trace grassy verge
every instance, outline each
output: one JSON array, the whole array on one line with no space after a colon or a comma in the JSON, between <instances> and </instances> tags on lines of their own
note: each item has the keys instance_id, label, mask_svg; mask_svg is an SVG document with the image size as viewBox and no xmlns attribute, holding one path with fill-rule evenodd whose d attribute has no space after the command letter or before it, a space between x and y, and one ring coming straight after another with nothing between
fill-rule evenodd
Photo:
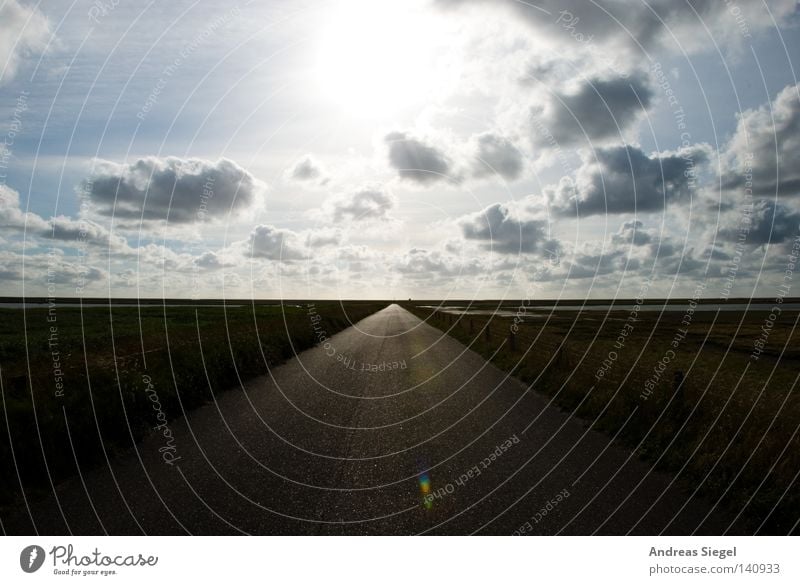
<instances>
[{"instance_id":1,"label":"grassy verge","mask_svg":"<svg viewBox=\"0 0 800 585\"><path fill-rule=\"evenodd\" d=\"M764 522L763 532L786 534L800 517L800 490L796 481L800 465L800 444L797 432L800 421L800 392L795 385L800 367L800 334L795 329L799 314L784 312L776 318L757 360L753 358L756 341L764 340L762 328L770 313L694 312L687 327L685 311L660 315L656 312L639 311L635 321L629 320L631 312L520 311L515 327L514 316L456 315L407 303L406 308L534 387L609 435L615 435L661 469L677 473L710 500L755 521L754 528ZM513 314L518 311L517 305L502 307Z\"/></svg>"},{"instance_id":2,"label":"grassy verge","mask_svg":"<svg viewBox=\"0 0 800 585\"><path fill-rule=\"evenodd\" d=\"M214 393L237 386L240 380L266 374L269 368L316 344L321 330L329 336L386 306L383 302L315 302L314 311L322 320L313 322L307 305L221 307L145 306L75 308L0 310L0 377L2 384L0 435L0 505L14 501L22 483L26 492L46 488L48 471L55 481L75 473L76 461L82 467L102 461L105 456L131 447L155 426L154 398L168 421L212 399Z\"/></svg>"}]
</instances>

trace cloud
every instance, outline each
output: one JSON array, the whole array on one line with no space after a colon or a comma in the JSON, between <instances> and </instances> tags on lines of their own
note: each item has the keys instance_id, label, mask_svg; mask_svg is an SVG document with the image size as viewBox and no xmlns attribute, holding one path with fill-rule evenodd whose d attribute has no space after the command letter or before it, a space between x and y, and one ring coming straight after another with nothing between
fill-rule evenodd
<instances>
[{"instance_id":1,"label":"cloud","mask_svg":"<svg viewBox=\"0 0 800 585\"><path fill-rule=\"evenodd\" d=\"M413 248L401 256L394 262L393 269L407 277L425 281L447 279L460 276L474 276L485 273L486 267L476 258L461 258L436 250L430 250L423 248Z\"/></svg>"},{"instance_id":2,"label":"cloud","mask_svg":"<svg viewBox=\"0 0 800 585\"><path fill-rule=\"evenodd\" d=\"M117 252L122 252L130 249L125 238L111 234L107 229L88 219L77 220L64 216L60 216L47 220L38 215L31 212L25 212L21 210L18 192L5 185L0 185L0 227L16 231L23 231L30 236L46 240L70 243L75 247L89 245Z\"/></svg>"},{"instance_id":3,"label":"cloud","mask_svg":"<svg viewBox=\"0 0 800 585\"><path fill-rule=\"evenodd\" d=\"M728 222L719 229L720 238L727 241L735 242L739 240L740 234L746 232L746 243L756 245L781 243L800 235L800 213L790 209L785 206L770 200L758 200L753 205L752 210L749 214L749 224L745 223L740 224L741 216Z\"/></svg>"},{"instance_id":4,"label":"cloud","mask_svg":"<svg viewBox=\"0 0 800 585\"><path fill-rule=\"evenodd\" d=\"M523 173L525 159L517 145L511 139L495 132L489 131L472 135L460 149L453 144L441 145L434 145L405 132L392 132L383 137L387 145L390 166L398 171L399 177L422 186L427 186L441 182L460 183L468 176L478 179L498 176L510 181L518 179Z\"/></svg>"},{"instance_id":5,"label":"cloud","mask_svg":"<svg viewBox=\"0 0 800 585\"><path fill-rule=\"evenodd\" d=\"M47 222L38 215L28 212L23 212L20 207L19 193L15 190L5 185L0 184L0 227L15 230L29 230L35 232L40 231L47 228Z\"/></svg>"},{"instance_id":6,"label":"cloud","mask_svg":"<svg viewBox=\"0 0 800 585\"><path fill-rule=\"evenodd\" d=\"M497 174L508 180L516 180L523 172L524 160L520 151L511 141L504 137L493 133L487 132L474 137L475 163L473 167L473 176L478 177L491 176Z\"/></svg>"},{"instance_id":7,"label":"cloud","mask_svg":"<svg viewBox=\"0 0 800 585\"><path fill-rule=\"evenodd\" d=\"M612 248L625 251L630 255L635 255L638 259L643 261L668 258L673 256L679 251L678 247L666 233L651 229L645 228L643 222L638 220L624 221L618 230L611 238L611 244Z\"/></svg>"},{"instance_id":8,"label":"cloud","mask_svg":"<svg viewBox=\"0 0 800 585\"><path fill-rule=\"evenodd\" d=\"M356 191L332 197L323 203L322 212L323 216L336 223L346 222L385 221L390 219L389 213L396 205L396 200L392 193L377 185L368 185Z\"/></svg>"},{"instance_id":9,"label":"cloud","mask_svg":"<svg viewBox=\"0 0 800 585\"><path fill-rule=\"evenodd\" d=\"M367 273L365 272L377 273L378 269L383 267L384 257L371 248L362 245L358 246L349 245L337 248L331 262L325 262L327 266L336 266L337 270L346 270L352 273Z\"/></svg>"},{"instance_id":10,"label":"cloud","mask_svg":"<svg viewBox=\"0 0 800 585\"><path fill-rule=\"evenodd\" d=\"M414 183L425 186L442 181L457 181L458 179L454 174L452 162L442 150L426 143L403 132L393 132L385 135L384 140L388 146L389 164L398 171L400 177Z\"/></svg>"},{"instance_id":11,"label":"cloud","mask_svg":"<svg viewBox=\"0 0 800 585\"><path fill-rule=\"evenodd\" d=\"M515 0L435 0L438 5L445 8L476 6L513 11L514 15L532 27L537 35L556 43L567 43L576 48L591 44L595 53L625 56L633 62L642 57L642 51L664 48L677 52L707 49L710 41L708 34L709 29L716 43L739 47L743 39L761 30L774 27L773 18L779 22L792 14L795 8L795 0L772 0L765 3L743 2L732 4L715 0L694 0L690 3L671 0L651 0L647 2L631 2L616 0L599 3L582 0L540 0L534 4Z\"/></svg>"},{"instance_id":12,"label":"cloud","mask_svg":"<svg viewBox=\"0 0 800 585\"><path fill-rule=\"evenodd\" d=\"M627 270L637 270L640 266L638 259L630 259L623 251L612 249L597 253L581 253L575 254L565 263L563 277L573 279L596 278L608 274L617 273L621 275Z\"/></svg>"},{"instance_id":13,"label":"cloud","mask_svg":"<svg viewBox=\"0 0 800 585\"><path fill-rule=\"evenodd\" d=\"M291 230L278 228L268 225L263 224L256 226L251 232L246 247L246 255L251 258L255 258L271 260L278 260L288 262L308 257L307 251L302 244L300 236Z\"/></svg>"},{"instance_id":14,"label":"cloud","mask_svg":"<svg viewBox=\"0 0 800 585\"><path fill-rule=\"evenodd\" d=\"M636 220L624 222L620 227L617 233L612 236L612 241L616 244L631 244L635 246L644 246L652 241L652 237L650 233L643 228L643 222Z\"/></svg>"},{"instance_id":15,"label":"cloud","mask_svg":"<svg viewBox=\"0 0 800 585\"><path fill-rule=\"evenodd\" d=\"M47 18L36 8L23 5L16 0L6 0L0 4L0 85L10 81L15 76L21 60L26 54L43 51L51 34Z\"/></svg>"},{"instance_id":16,"label":"cloud","mask_svg":"<svg viewBox=\"0 0 800 585\"><path fill-rule=\"evenodd\" d=\"M0 280L5 281L23 281L23 275L21 271L13 269L8 269L1 265L0 266Z\"/></svg>"},{"instance_id":17,"label":"cloud","mask_svg":"<svg viewBox=\"0 0 800 585\"><path fill-rule=\"evenodd\" d=\"M484 249L491 250L505 254L531 253L558 254L559 246L557 242L548 237L548 225L546 220L522 217L520 213L501 203L494 203L480 212L474 213L461 218L457 222L465 239L478 241Z\"/></svg>"},{"instance_id":18,"label":"cloud","mask_svg":"<svg viewBox=\"0 0 800 585\"><path fill-rule=\"evenodd\" d=\"M546 188L545 192L551 211L562 216L610 214L661 211L667 203L691 197L695 191L697 169L709 161L711 150L707 145L698 145L675 152L665 152L649 156L640 149L632 146L601 148L594 152L595 158L590 160L586 154L574 181L566 176L556 185Z\"/></svg>"},{"instance_id":19,"label":"cloud","mask_svg":"<svg viewBox=\"0 0 800 585\"><path fill-rule=\"evenodd\" d=\"M329 178L320 164L309 154L307 154L286 170L284 175L289 180L297 182L313 182L319 185L325 185L329 180Z\"/></svg>"},{"instance_id":20,"label":"cloud","mask_svg":"<svg viewBox=\"0 0 800 585\"><path fill-rule=\"evenodd\" d=\"M623 132L638 123L638 119L649 107L653 98L653 91L647 78L643 73L624 78L602 79L598 78L581 81L577 86L552 96L546 105L532 108L534 118L533 141L536 146L545 146L554 142L563 146L587 142L592 143L609 139L619 140Z\"/></svg>"},{"instance_id":21,"label":"cloud","mask_svg":"<svg viewBox=\"0 0 800 585\"><path fill-rule=\"evenodd\" d=\"M96 267L88 266L83 266L71 263L61 263L55 267L52 278L53 282L58 284L73 285L82 288L89 284L107 280L109 274L104 270Z\"/></svg>"},{"instance_id":22,"label":"cloud","mask_svg":"<svg viewBox=\"0 0 800 585\"><path fill-rule=\"evenodd\" d=\"M752 189L751 194L757 197L784 196L794 196L800 194L800 85L789 85L779 93L774 101L753 110L747 110L738 117L737 130L721 156L723 168L723 188L727 190L739 190Z\"/></svg>"},{"instance_id":23,"label":"cloud","mask_svg":"<svg viewBox=\"0 0 800 585\"><path fill-rule=\"evenodd\" d=\"M117 253L132 252L125 238L111 233L108 229L88 219L77 220L63 216L59 216L50 220L47 228L39 234L42 238L67 242L72 242L75 246L90 245L105 249Z\"/></svg>"},{"instance_id":24,"label":"cloud","mask_svg":"<svg viewBox=\"0 0 800 585\"><path fill-rule=\"evenodd\" d=\"M0 251L0 279L8 281L24 281L31 288L46 291L47 284L68 285L62 292L74 295L76 286L84 286L103 281L108 278L108 273L104 270L91 265L88 261L72 262L76 258L67 256L60 250L56 249L45 253L37 253L33 251L27 251L23 254L6 251Z\"/></svg>"},{"instance_id":25,"label":"cloud","mask_svg":"<svg viewBox=\"0 0 800 585\"><path fill-rule=\"evenodd\" d=\"M309 248L319 248L331 246L337 246L341 244L344 239L344 235L340 229L324 228L317 228L319 229L307 230L305 237L305 245Z\"/></svg>"},{"instance_id":26,"label":"cloud","mask_svg":"<svg viewBox=\"0 0 800 585\"><path fill-rule=\"evenodd\" d=\"M193 223L208 220L220 220L231 214L239 214L252 208L257 204L265 187L263 183L233 161L224 158L214 162L197 159L163 158L147 157L130 164L121 164L105 161L99 163L92 177L83 183L83 188L97 206L100 214L125 219L142 219L146 221L167 221L175 223Z\"/></svg>"},{"instance_id":27,"label":"cloud","mask_svg":"<svg viewBox=\"0 0 800 585\"><path fill-rule=\"evenodd\" d=\"M193 265L201 270L212 271L237 266L237 264L231 260L227 259L212 251L206 251L199 256L193 259Z\"/></svg>"}]
</instances>

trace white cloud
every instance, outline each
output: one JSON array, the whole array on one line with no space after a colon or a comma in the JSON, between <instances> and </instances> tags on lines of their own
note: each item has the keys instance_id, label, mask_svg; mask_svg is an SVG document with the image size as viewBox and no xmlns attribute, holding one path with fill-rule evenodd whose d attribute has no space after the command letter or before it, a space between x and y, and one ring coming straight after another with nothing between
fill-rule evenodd
<instances>
[{"instance_id":1,"label":"white cloud","mask_svg":"<svg viewBox=\"0 0 800 585\"><path fill-rule=\"evenodd\" d=\"M4 0L0 6L0 85L8 82L14 77L18 70L22 58L28 54L43 51L51 34L47 18L36 8L22 4L17 0Z\"/></svg>"},{"instance_id":2,"label":"white cloud","mask_svg":"<svg viewBox=\"0 0 800 585\"><path fill-rule=\"evenodd\" d=\"M746 187L752 189L752 195L756 197L789 196L800 195L800 85L789 85L778 94L775 100L756 109L744 111L738 118L737 131L721 155L723 168L723 189L743 192Z\"/></svg>"},{"instance_id":3,"label":"white cloud","mask_svg":"<svg viewBox=\"0 0 800 585\"><path fill-rule=\"evenodd\" d=\"M306 258L309 254L302 243L302 239L295 231L279 228L269 225L262 224L255 227L250 234L245 251L246 257L289 262Z\"/></svg>"},{"instance_id":4,"label":"white cloud","mask_svg":"<svg viewBox=\"0 0 800 585\"><path fill-rule=\"evenodd\" d=\"M349 193L346 193L331 197L322 204L322 216L335 223L350 222L386 221L391 219L390 213L396 206L396 199L392 193L380 185L368 185Z\"/></svg>"},{"instance_id":5,"label":"white cloud","mask_svg":"<svg viewBox=\"0 0 800 585\"><path fill-rule=\"evenodd\" d=\"M439 250L433 250L422 248L413 248L401 256L395 261L393 269L407 278L412 278L427 281L440 281L457 277L470 278L485 272L486 266L477 258L468 258L458 257Z\"/></svg>"}]
</instances>

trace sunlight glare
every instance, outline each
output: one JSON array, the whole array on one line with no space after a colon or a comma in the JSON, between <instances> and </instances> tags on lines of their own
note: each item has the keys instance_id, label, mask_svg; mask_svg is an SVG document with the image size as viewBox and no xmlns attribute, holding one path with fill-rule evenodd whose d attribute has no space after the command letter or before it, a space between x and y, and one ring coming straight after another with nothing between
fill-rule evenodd
<instances>
[{"instance_id":1,"label":"sunlight glare","mask_svg":"<svg viewBox=\"0 0 800 585\"><path fill-rule=\"evenodd\" d=\"M318 51L316 75L325 97L336 102L351 113L370 116L390 114L400 109L430 99L442 89L446 76L441 51L436 50L446 41L446 33L441 20L430 11L413 2L399 2L388 0L347 0L338 4L335 14L323 32ZM453 74L452 67L448 67L449 74Z\"/></svg>"}]
</instances>

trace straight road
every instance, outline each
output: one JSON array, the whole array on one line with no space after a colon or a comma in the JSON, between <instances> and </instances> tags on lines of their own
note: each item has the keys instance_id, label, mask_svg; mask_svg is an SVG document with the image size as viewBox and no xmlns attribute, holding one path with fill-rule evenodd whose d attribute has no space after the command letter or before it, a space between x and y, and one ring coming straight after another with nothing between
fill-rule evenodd
<instances>
[{"instance_id":1,"label":"straight road","mask_svg":"<svg viewBox=\"0 0 800 585\"><path fill-rule=\"evenodd\" d=\"M170 423L175 461L164 462L165 437L156 433L105 468L89 470L57 487L55 496L20 507L16 516L1 519L7 533L73 534L511 534L517 532L536 534L719 534L728 528L727 518L710 503L691 498L691 490L672 477L655 471L626 449L569 414L441 332L394 304L262 376L244 383L242 389L218 393L216 401ZM747 532L747 526L734 525L731 532Z\"/></svg>"}]
</instances>

